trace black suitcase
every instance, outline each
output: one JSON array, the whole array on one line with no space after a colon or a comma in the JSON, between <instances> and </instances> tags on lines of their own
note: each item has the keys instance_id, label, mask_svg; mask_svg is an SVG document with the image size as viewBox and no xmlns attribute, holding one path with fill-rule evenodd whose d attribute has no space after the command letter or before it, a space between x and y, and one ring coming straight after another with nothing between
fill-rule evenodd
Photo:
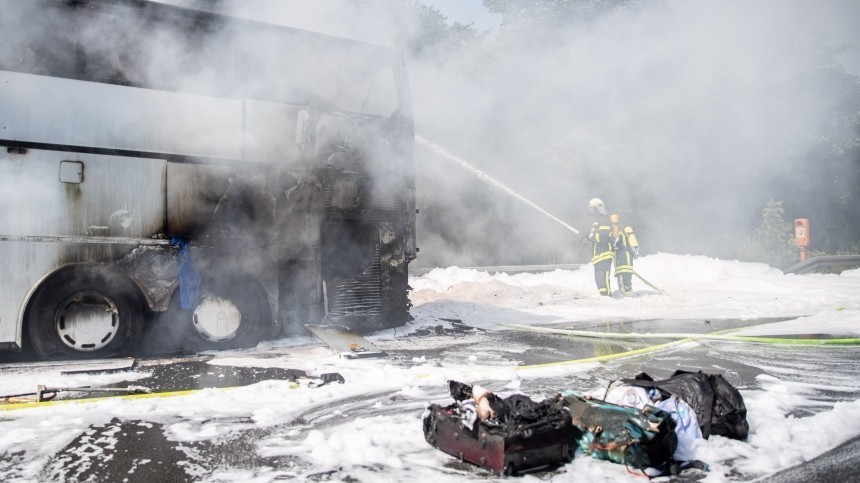
<instances>
[{"instance_id":1,"label":"black suitcase","mask_svg":"<svg viewBox=\"0 0 860 483\"><path fill-rule=\"evenodd\" d=\"M471 426L463 421L464 406L458 402L444 407L436 404L430 405L423 421L424 436L428 443L446 453L501 475L511 475L563 464L572 460L576 449L575 433L568 412L564 409L560 398L536 403L524 396L516 395L506 399L498 399L496 405L498 417L474 420Z\"/></svg>"}]
</instances>

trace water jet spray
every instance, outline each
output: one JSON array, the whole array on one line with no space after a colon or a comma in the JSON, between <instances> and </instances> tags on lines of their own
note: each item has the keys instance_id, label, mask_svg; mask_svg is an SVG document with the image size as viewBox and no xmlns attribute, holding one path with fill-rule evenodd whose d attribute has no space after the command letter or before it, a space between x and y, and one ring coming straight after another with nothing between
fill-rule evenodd
<instances>
[{"instance_id":1,"label":"water jet spray","mask_svg":"<svg viewBox=\"0 0 860 483\"><path fill-rule=\"evenodd\" d=\"M545 210L533 202L521 195L491 176L473 166L469 163L438 145L416 134L415 140L437 154L454 162L462 168L470 172L485 182L500 189L511 196L537 210L563 226L579 236L580 231Z\"/></svg>"}]
</instances>

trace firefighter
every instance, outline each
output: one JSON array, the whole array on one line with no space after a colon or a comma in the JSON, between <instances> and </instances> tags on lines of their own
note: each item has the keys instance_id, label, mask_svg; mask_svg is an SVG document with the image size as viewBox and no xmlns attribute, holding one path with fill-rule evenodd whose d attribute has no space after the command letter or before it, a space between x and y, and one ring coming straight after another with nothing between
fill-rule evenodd
<instances>
[{"instance_id":1,"label":"firefighter","mask_svg":"<svg viewBox=\"0 0 860 483\"><path fill-rule=\"evenodd\" d=\"M596 285L601 296L611 296L610 274L614 258L614 241L611 237L611 223L602 200L593 197L588 203L587 211L592 221L592 227L588 239L592 248L592 254L591 263L594 267Z\"/></svg>"},{"instance_id":2,"label":"firefighter","mask_svg":"<svg viewBox=\"0 0 860 483\"><path fill-rule=\"evenodd\" d=\"M609 216L611 224L611 238L613 239L615 251L615 266L614 275L617 279L619 288L624 293L628 293L632 292L633 260L638 257L639 249L638 241L633 231L632 227L628 226L621 229L620 218L616 213Z\"/></svg>"}]
</instances>

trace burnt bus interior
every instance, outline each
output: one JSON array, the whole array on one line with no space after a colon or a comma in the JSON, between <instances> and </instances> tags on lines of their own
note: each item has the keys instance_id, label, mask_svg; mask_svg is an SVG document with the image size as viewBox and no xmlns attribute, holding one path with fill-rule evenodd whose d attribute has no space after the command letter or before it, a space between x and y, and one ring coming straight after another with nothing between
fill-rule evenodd
<instances>
[{"instance_id":1,"label":"burnt bus interior","mask_svg":"<svg viewBox=\"0 0 860 483\"><path fill-rule=\"evenodd\" d=\"M405 74L401 57L390 49L309 32L156 3L133 0L0 0L2 11L18 13L0 18L4 38L0 53L0 70L129 88L187 94L218 116L220 102L241 107L241 133L230 139L209 135L207 127L172 124L168 118L155 134L117 129L112 142L57 142L48 135L26 133L0 141L4 150L24 159L49 150L79 154L82 188L94 166L86 155L166 160L161 189L163 224L145 236L165 242L138 246L111 243L109 237L123 233L70 232L89 243L69 241L55 262L57 280L36 288L23 317L25 335L43 358L104 356L128 351L144 329L158 347L207 349L247 346L270 336L303 333L305 324L335 324L363 332L403 325L410 319L407 278L409 262L415 258L413 132ZM119 317L139 309L147 315L145 322L129 317L116 332L123 341L77 347L62 330L61 304L79 299L56 286L86 286L97 293L104 278L122 293L105 302L81 301L81 305L103 303ZM156 108L130 105L146 114Z\"/></svg>"}]
</instances>

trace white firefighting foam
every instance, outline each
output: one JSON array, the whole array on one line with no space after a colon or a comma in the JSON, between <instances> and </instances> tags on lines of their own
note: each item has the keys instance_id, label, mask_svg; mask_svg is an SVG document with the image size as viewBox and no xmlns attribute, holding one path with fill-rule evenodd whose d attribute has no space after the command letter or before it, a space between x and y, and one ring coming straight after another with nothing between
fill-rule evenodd
<instances>
[{"instance_id":1,"label":"white firefighting foam","mask_svg":"<svg viewBox=\"0 0 860 483\"><path fill-rule=\"evenodd\" d=\"M452 458L432 448L422 439L421 418L426 402L447 402L446 380L489 381L494 387L517 391L550 376L575 383L581 376L601 369L600 364L584 364L517 372L510 363L490 366L475 357L458 362L435 359L432 351L411 361L338 359L331 352L306 338L262 343L256 350L218 353L212 363L304 369L312 373L340 372L348 382L315 388L292 385L285 381L269 381L230 390L208 389L182 397L115 399L79 404L65 404L4 412L0 424L0 454L11 457L0 468L3 481L35 481L52 456L93 425L106 423L115 418L163 423L168 440L187 443L213 441L257 428L267 430L250 448L261 458L295 457L296 465L222 468L215 473L219 481L270 481L290 477L301 479L332 470L334 477L369 481L381 478L394 482L484 480L488 473L451 466ZM533 324L601 319L676 319L792 316L798 319L749 329L742 333L774 335L815 332L849 336L860 334L860 269L836 275L785 275L769 266L693 256L661 254L638 259L636 269L669 294L664 296L635 283L635 298L599 298L593 285L591 267L539 274L499 275L452 267L412 278L415 323L410 326L369 336L382 345L418 328L435 326L441 317L457 318L469 325L497 330L502 321ZM856 374L857 364L828 373L809 366L813 374L803 374L808 361L783 360L780 367L761 364L756 389L742 391L749 410L750 438L743 442L713 436L695 446L695 457L712 465L704 481L728 481L761 476L801 463L860 435L860 388L849 374ZM0 381L0 394L24 392L37 383L61 386L108 384L127 378L127 374L60 376L57 366L6 371ZM640 481L622 466L578 456L572 463L548 476L526 476L523 481ZM840 392L841 402L817 402L815 391ZM755 350L740 348L738 353L755 362ZM812 415L795 414L801 408L815 408ZM420 349L421 341L412 339L409 344Z\"/></svg>"}]
</instances>

